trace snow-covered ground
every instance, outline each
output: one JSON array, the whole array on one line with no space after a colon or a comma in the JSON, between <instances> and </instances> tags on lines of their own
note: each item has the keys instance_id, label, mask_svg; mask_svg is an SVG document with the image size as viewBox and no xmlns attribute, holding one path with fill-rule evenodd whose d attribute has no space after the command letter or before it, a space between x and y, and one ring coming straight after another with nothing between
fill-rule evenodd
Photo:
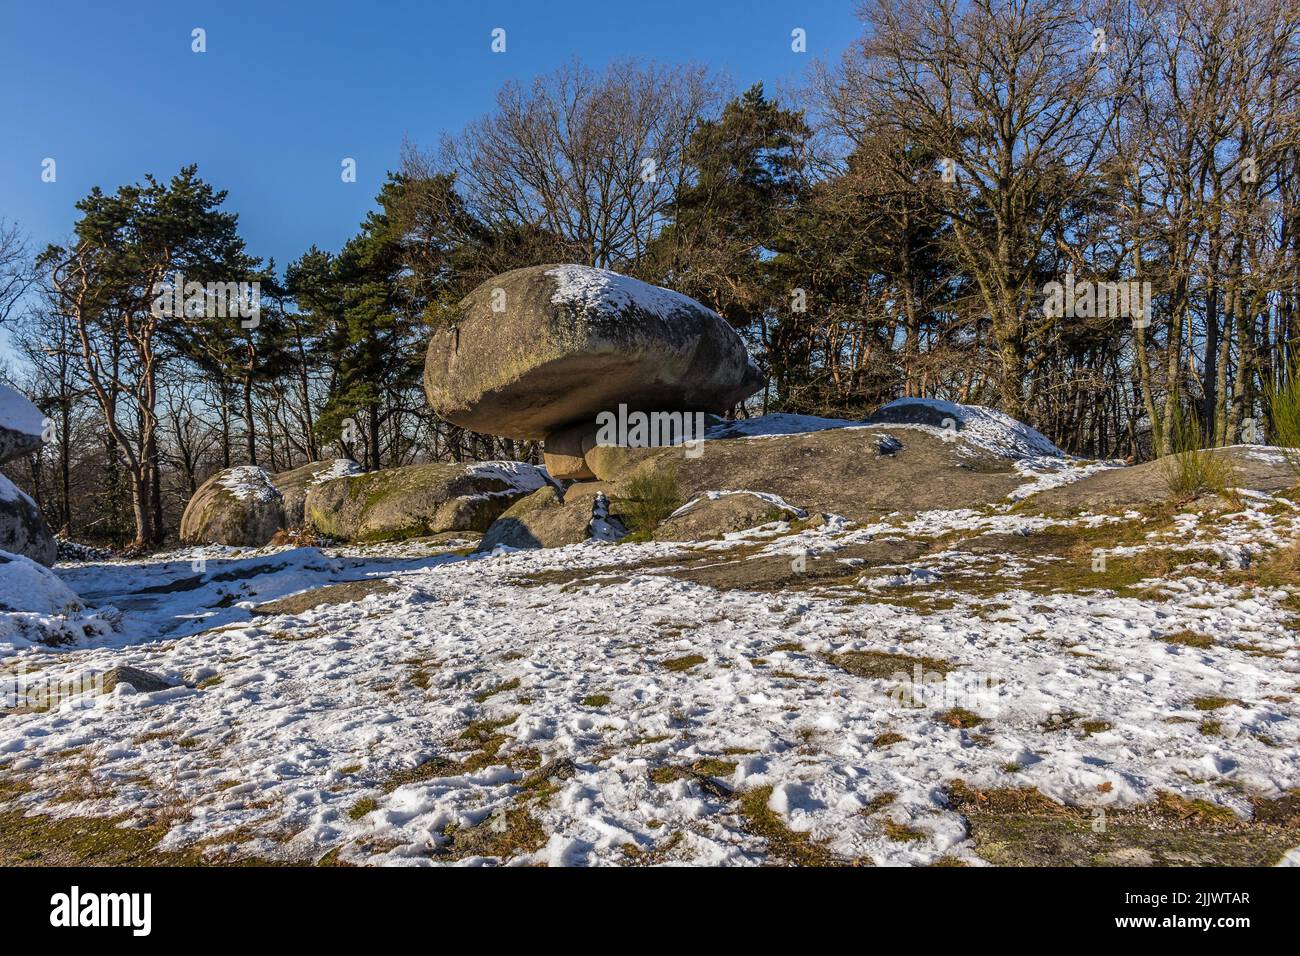
<instances>
[{"instance_id":1,"label":"snow-covered ground","mask_svg":"<svg viewBox=\"0 0 1300 956\"><path fill-rule=\"evenodd\" d=\"M1033 787L1071 805L1121 807L1146 802L1163 789L1248 812L1250 795L1275 796L1300 784L1297 646L1281 592L1251 591L1187 572L1159 582L1156 600L1085 591L1046 593L1018 588L1013 561L996 597L967 595L949 574L975 558L957 545L916 562L865 571L856 589L717 590L671 575L671 565L712 557L831 554L864 542L936 537L954 531L1032 532L1071 522L1006 513L933 512L861 528L838 522L794 533L785 522L709 544L588 545L469 558L410 544L353 549L180 552L148 561L66 566L57 575L89 604L95 627L57 649L0 631L0 660L11 686L77 686L77 678L127 663L177 684L155 693L81 693L44 712L14 713L0 720L0 767L31 782L25 803L45 813L173 820L162 848L217 838L212 850L301 860L325 855L378 864L431 864L451 834L525 807L541 835L510 863L619 864L635 856L702 864L763 862L767 847L727 794L771 787L767 809L838 857L915 865L946 856L977 863L961 819L941 796L952 779L986 787ZM1239 513L1215 518L1181 515L1167 544L1213 551L1238 565L1300 535L1300 517L1285 500L1249 495ZM289 615L252 616L252 605L326 583L383 577L396 589ZM906 655L886 677L858 677L836 664L848 651ZM890 590L942 598L930 609L870 599ZM1216 736L1202 733L1199 698L1222 698ZM530 772L552 760L570 760L540 796ZM1182 630L1214 637L1209 648L1160 641ZM943 718L957 707L979 716L978 726L958 727ZM1096 722L1089 733L1062 727L1063 715ZM887 820L920 836L901 840L883 829ZM442 758L443 770L425 774L413 769ZM66 594L50 592L50 612Z\"/></svg>"},{"instance_id":2,"label":"snow-covered ground","mask_svg":"<svg viewBox=\"0 0 1300 956\"><path fill-rule=\"evenodd\" d=\"M51 572L21 558L0 562L0 773L30 788L14 799L33 812L169 824L160 849L201 846L203 853L396 865L498 859L512 863L762 863L780 859L752 804L834 858L888 864L982 860L944 794L955 779L986 788L1032 787L1061 802L1091 810L1146 805L1163 791L1220 804L1247 818L1254 798L1274 798L1300 786L1300 658L1292 609L1300 587L1250 586L1231 574L1300 539L1300 509L1289 498L1245 491L1235 513L1179 514L1133 539L1077 555L997 543L1121 529L1139 514L1022 515L1014 502L1116 463L1071 460L1020 423L972 406L934 407L963 421L959 440L1014 459L1026 483L991 508L890 515L861 525L833 515L809 522L801 508L759 493L791 518L708 542L616 544L603 540L552 550L467 555L469 541L319 548L189 549L138 561L71 563ZM779 414L725 425L710 437L753 438L861 424ZM1088 573L1157 554L1174 557L1124 593L1090 585ZM700 583L691 573L747 563L788 572L777 587ZM173 685L150 693L122 684L102 694L103 674L127 664ZM541 487L545 474L529 465L477 464L521 491ZM337 583L332 602L253 610L259 605ZM1069 559L1068 587L1042 586L1042 575ZM832 577L799 580L811 563L830 562Z\"/></svg>"}]
</instances>

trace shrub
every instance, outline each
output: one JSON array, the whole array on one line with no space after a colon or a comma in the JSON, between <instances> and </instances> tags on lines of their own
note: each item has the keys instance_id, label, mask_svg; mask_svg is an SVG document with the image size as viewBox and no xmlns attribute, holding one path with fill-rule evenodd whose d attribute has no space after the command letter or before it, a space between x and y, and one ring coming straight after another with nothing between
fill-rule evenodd
<instances>
[{"instance_id":1,"label":"shrub","mask_svg":"<svg viewBox=\"0 0 1300 956\"><path fill-rule=\"evenodd\" d=\"M666 471L637 474L629 480L619 504L619 514L633 535L647 536L665 519L683 503L675 473Z\"/></svg>"},{"instance_id":2,"label":"shrub","mask_svg":"<svg viewBox=\"0 0 1300 956\"><path fill-rule=\"evenodd\" d=\"M1211 493L1230 498L1235 497L1232 486L1233 468L1231 459L1208 448L1208 437L1194 413L1189 415L1177 407L1170 423L1173 452L1161 459L1164 474L1171 496L1179 501L1189 501L1203 494Z\"/></svg>"},{"instance_id":3,"label":"shrub","mask_svg":"<svg viewBox=\"0 0 1300 956\"><path fill-rule=\"evenodd\" d=\"M1269 413L1269 436L1271 443L1281 451L1293 473L1300 476L1300 359L1292 359L1281 372L1281 380L1268 383L1265 389L1265 397Z\"/></svg>"}]
</instances>

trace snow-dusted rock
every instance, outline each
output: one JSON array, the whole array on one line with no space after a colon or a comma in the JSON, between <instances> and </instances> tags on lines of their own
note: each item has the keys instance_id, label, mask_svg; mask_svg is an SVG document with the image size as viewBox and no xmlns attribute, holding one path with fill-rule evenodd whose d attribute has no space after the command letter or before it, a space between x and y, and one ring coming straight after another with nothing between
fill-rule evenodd
<instances>
[{"instance_id":1,"label":"snow-dusted rock","mask_svg":"<svg viewBox=\"0 0 1300 956\"><path fill-rule=\"evenodd\" d=\"M305 501L305 523L314 530L332 537L353 541L399 540L456 531L484 531L517 498L536 491L549 483L546 473L535 465L504 461L467 464L418 464L325 481L310 488Z\"/></svg>"},{"instance_id":2,"label":"snow-dusted rock","mask_svg":"<svg viewBox=\"0 0 1300 956\"><path fill-rule=\"evenodd\" d=\"M47 566L52 565L57 558L57 544L35 502L0 474L0 550L22 555Z\"/></svg>"},{"instance_id":3,"label":"snow-dusted rock","mask_svg":"<svg viewBox=\"0 0 1300 956\"><path fill-rule=\"evenodd\" d=\"M903 398L884 405L863 421L868 425L916 426L960 436L965 443L981 448L992 454L1011 459L1045 456L1061 457L1065 454L1040 432L1000 411L982 406L960 404L937 399Z\"/></svg>"},{"instance_id":4,"label":"snow-dusted rock","mask_svg":"<svg viewBox=\"0 0 1300 956\"><path fill-rule=\"evenodd\" d=\"M280 492L283 497L283 508L284 514L282 528L295 528L303 525L306 496L312 487L338 478L361 474L363 469L353 460L340 458L315 461L294 469L274 474L271 478L272 483Z\"/></svg>"},{"instance_id":5,"label":"snow-dusted rock","mask_svg":"<svg viewBox=\"0 0 1300 956\"><path fill-rule=\"evenodd\" d=\"M260 546L266 544L284 524L284 497L264 470L255 466L238 466L217 472L202 485L191 498L182 516L179 535L183 542L195 544L218 544L234 546Z\"/></svg>"},{"instance_id":6,"label":"snow-dusted rock","mask_svg":"<svg viewBox=\"0 0 1300 956\"><path fill-rule=\"evenodd\" d=\"M126 687L137 693L150 693L167 689L174 686L158 675L127 665L120 665L112 668L103 674L101 688L103 693L114 693L119 686Z\"/></svg>"},{"instance_id":7,"label":"snow-dusted rock","mask_svg":"<svg viewBox=\"0 0 1300 956\"><path fill-rule=\"evenodd\" d=\"M581 543L591 537L612 541L626 533L621 524L609 516L605 485L593 482L583 482L572 485L563 492L549 485L517 501L497 518L487 530L477 550L491 551L500 544L514 548L551 548Z\"/></svg>"},{"instance_id":8,"label":"snow-dusted rock","mask_svg":"<svg viewBox=\"0 0 1300 956\"><path fill-rule=\"evenodd\" d=\"M799 509L868 521L887 513L985 507L1026 493L1026 479L1038 473L1034 467L1048 463L1059 467L1063 478L1081 476L1070 460L1036 431L999 413L979 407L926 402L913 414L896 408L888 415L900 420L888 425L784 414L717 423L707 429L704 441L692 447L631 448L600 444L586 451L583 459L600 481L613 483L618 492L637 474L674 482L683 500L723 489L743 489L774 496Z\"/></svg>"},{"instance_id":9,"label":"snow-dusted rock","mask_svg":"<svg viewBox=\"0 0 1300 956\"><path fill-rule=\"evenodd\" d=\"M693 499L681 507L660 524L653 536L658 541L696 541L716 538L779 520L789 520L803 517L805 513L786 504L774 496L746 491L712 492Z\"/></svg>"},{"instance_id":10,"label":"snow-dusted rock","mask_svg":"<svg viewBox=\"0 0 1300 956\"><path fill-rule=\"evenodd\" d=\"M44 417L38 408L22 395L0 383L0 464L32 452L41 447Z\"/></svg>"},{"instance_id":11,"label":"snow-dusted rock","mask_svg":"<svg viewBox=\"0 0 1300 956\"><path fill-rule=\"evenodd\" d=\"M611 272L580 265L544 265L514 270L484 282L459 303L456 326L435 332L427 352L424 385L430 405L444 419L476 431L522 439L541 440L560 428L627 405L629 409L722 412L761 388L764 380L737 333L722 317L686 296Z\"/></svg>"}]
</instances>

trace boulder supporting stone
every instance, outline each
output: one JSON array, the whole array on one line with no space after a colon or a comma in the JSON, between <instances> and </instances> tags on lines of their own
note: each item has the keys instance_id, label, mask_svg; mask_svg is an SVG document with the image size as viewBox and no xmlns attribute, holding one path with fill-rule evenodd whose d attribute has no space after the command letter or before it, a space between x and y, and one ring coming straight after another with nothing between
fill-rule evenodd
<instances>
[{"instance_id":1,"label":"boulder supporting stone","mask_svg":"<svg viewBox=\"0 0 1300 956\"><path fill-rule=\"evenodd\" d=\"M544 447L544 464L552 478L558 480L587 481L597 477L584 460L586 453L596 445L596 428L594 424L580 423L562 428L547 436Z\"/></svg>"}]
</instances>

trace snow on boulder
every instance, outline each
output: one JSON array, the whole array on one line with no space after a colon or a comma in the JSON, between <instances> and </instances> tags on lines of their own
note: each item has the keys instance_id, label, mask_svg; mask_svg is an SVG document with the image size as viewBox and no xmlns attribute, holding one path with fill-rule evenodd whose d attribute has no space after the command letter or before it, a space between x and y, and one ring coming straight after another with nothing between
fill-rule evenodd
<instances>
[{"instance_id":1,"label":"snow on boulder","mask_svg":"<svg viewBox=\"0 0 1300 956\"><path fill-rule=\"evenodd\" d=\"M201 485L189 501L182 516L180 527L180 539L187 544L216 544L232 546L260 546L266 544L284 524L283 496L265 470L254 466L237 466L217 472Z\"/></svg>"},{"instance_id":2,"label":"snow on boulder","mask_svg":"<svg viewBox=\"0 0 1300 956\"><path fill-rule=\"evenodd\" d=\"M0 474L0 550L24 556L46 566L52 565L57 558L57 542L51 534L41 513L35 502Z\"/></svg>"},{"instance_id":3,"label":"snow on boulder","mask_svg":"<svg viewBox=\"0 0 1300 956\"><path fill-rule=\"evenodd\" d=\"M364 470L352 459L339 458L315 461L294 469L272 475L271 482L282 495L283 518L281 526L287 529L300 527L304 520L304 508L307 495L312 487L338 478L361 474Z\"/></svg>"},{"instance_id":4,"label":"snow on boulder","mask_svg":"<svg viewBox=\"0 0 1300 956\"><path fill-rule=\"evenodd\" d=\"M44 417L40 410L25 397L7 386L0 384L0 464L34 451L41 446L44 426Z\"/></svg>"},{"instance_id":5,"label":"snow on boulder","mask_svg":"<svg viewBox=\"0 0 1300 956\"><path fill-rule=\"evenodd\" d=\"M620 405L643 411L723 411L757 391L765 381L735 330L718 314L686 296L609 271L578 265L545 265L513 270L484 282L458 304L456 322L433 335L427 352L424 385L430 405L442 418L474 431L535 441L574 423L593 423L600 412L616 412Z\"/></svg>"},{"instance_id":6,"label":"snow on boulder","mask_svg":"<svg viewBox=\"0 0 1300 956\"><path fill-rule=\"evenodd\" d=\"M1003 458L1064 457L1064 453L1040 432L1002 412L982 406L961 404L936 399L902 398L886 404L866 418L861 424L876 426L920 427L933 430L942 435L958 436L966 443Z\"/></svg>"},{"instance_id":7,"label":"snow on boulder","mask_svg":"<svg viewBox=\"0 0 1300 956\"><path fill-rule=\"evenodd\" d=\"M773 522L797 520L806 516L806 512L788 504L778 496L762 492L744 490L709 491L694 498L676 510L658 526L653 535L657 541L697 541L719 538Z\"/></svg>"},{"instance_id":8,"label":"snow on boulder","mask_svg":"<svg viewBox=\"0 0 1300 956\"><path fill-rule=\"evenodd\" d=\"M452 532L483 532L515 499L540 489L549 482L545 472L536 466L519 462L503 461L466 464L429 463L412 465L330 480L310 487L305 502L305 524L321 534L352 541L400 540Z\"/></svg>"}]
</instances>

